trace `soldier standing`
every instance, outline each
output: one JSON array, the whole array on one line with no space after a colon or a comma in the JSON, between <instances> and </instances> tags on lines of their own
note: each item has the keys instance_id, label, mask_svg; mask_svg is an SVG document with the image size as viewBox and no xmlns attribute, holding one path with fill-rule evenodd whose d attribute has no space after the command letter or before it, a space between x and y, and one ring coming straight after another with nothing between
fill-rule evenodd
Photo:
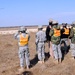
<instances>
[{"instance_id":1,"label":"soldier standing","mask_svg":"<svg viewBox=\"0 0 75 75\"><path fill-rule=\"evenodd\" d=\"M75 59L75 22L71 23L73 24L73 27L71 29L69 38L71 38L71 47L70 45L72 52L72 58Z\"/></svg>"},{"instance_id":2,"label":"soldier standing","mask_svg":"<svg viewBox=\"0 0 75 75\"><path fill-rule=\"evenodd\" d=\"M50 54L50 56L53 58L54 57L52 48L51 37L49 34L52 26L54 26L52 24L53 20L51 19L50 18L49 24L46 29L46 37L48 44L50 52L49 50Z\"/></svg>"},{"instance_id":3,"label":"soldier standing","mask_svg":"<svg viewBox=\"0 0 75 75\"><path fill-rule=\"evenodd\" d=\"M15 39L19 40L18 41L19 49L19 55L20 61L20 65L21 69L20 67L19 72L23 72L25 67L25 62L26 64L27 69L29 69L30 62L29 59L29 53L28 42L30 37L26 32L26 28L22 26L22 28L21 26L19 30L15 35Z\"/></svg>"},{"instance_id":4,"label":"soldier standing","mask_svg":"<svg viewBox=\"0 0 75 75\"><path fill-rule=\"evenodd\" d=\"M62 54L61 55L60 44L60 38L61 34L60 29L58 26L58 22L56 21L54 21L52 22L53 26L51 29L50 33L52 45L52 49L54 54L55 62L56 63L61 62Z\"/></svg>"},{"instance_id":5,"label":"soldier standing","mask_svg":"<svg viewBox=\"0 0 75 75\"><path fill-rule=\"evenodd\" d=\"M42 26L39 26L38 28L38 32L36 34L36 42L35 40L36 45L38 48L37 47L38 59L39 59L38 63L44 63L45 55L45 47L46 35L44 31L41 30L43 29Z\"/></svg>"}]
</instances>

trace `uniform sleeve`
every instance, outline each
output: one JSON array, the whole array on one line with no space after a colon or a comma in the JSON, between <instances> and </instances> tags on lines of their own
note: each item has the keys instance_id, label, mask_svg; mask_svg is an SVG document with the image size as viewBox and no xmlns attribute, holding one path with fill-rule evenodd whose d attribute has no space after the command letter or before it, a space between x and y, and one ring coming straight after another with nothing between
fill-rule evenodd
<instances>
[{"instance_id":1,"label":"uniform sleeve","mask_svg":"<svg viewBox=\"0 0 75 75\"><path fill-rule=\"evenodd\" d=\"M28 42L30 39L30 35L28 33Z\"/></svg>"},{"instance_id":2,"label":"uniform sleeve","mask_svg":"<svg viewBox=\"0 0 75 75\"><path fill-rule=\"evenodd\" d=\"M37 45L39 41L38 37L38 34L36 32L35 38L36 38L35 42Z\"/></svg>"},{"instance_id":3,"label":"uniform sleeve","mask_svg":"<svg viewBox=\"0 0 75 75\"><path fill-rule=\"evenodd\" d=\"M51 37L54 33L54 31L55 30L51 29L49 34Z\"/></svg>"},{"instance_id":4,"label":"uniform sleeve","mask_svg":"<svg viewBox=\"0 0 75 75\"><path fill-rule=\"evenodd\" d=\"M46 41L46 33L44 31L44 41Z\"/></svg>"},{"instance_id":5,"label":"uniform sleeve","mask_svg":"<svg viewBox=\"0 0 75 75\"><path fill-rule=\"evenodd\" d=\"M46 36L48 36L50 31L49 25L46 29Z\"/></svg>"},{"instance_id":6,"label":"uniform sleeve","mask_svg":"<svg viewBox=\"0 0 75 75\"><path fill-rule=\"evenodd\" d=\"M19 32L15 33L14 37L15 39L19 39Z\"/></svg>"},{"instance_id":7,"label":"uniform sleeve","mask_svg":"<svg viewBox=\"0 0 75 75\"><path fill-rule=\"evenodd\" d=\"M74 34L74 33L73 29L70 30L70 34L69 38L72 38Z\"/></svg>"}]
</instances>

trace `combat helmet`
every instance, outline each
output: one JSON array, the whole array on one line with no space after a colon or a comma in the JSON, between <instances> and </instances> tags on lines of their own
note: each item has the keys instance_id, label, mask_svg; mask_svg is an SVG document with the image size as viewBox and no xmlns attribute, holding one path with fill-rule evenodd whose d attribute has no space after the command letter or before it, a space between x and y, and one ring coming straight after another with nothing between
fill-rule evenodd
<instances>
[{"instance_id":1,"label":"combat helmet","mask_svg":"<svg viewBox=\"0 0 75 75\"><path fill-rule=\"evenodd\" d=\"M22 31L26 31L28 29L23 26L21 26L19 30L21 32Z\"/></svg>"},{"instance_id":2,"label":"combat helmet","mask_svg":"<svg viewBox=\"0 0 75 75\"><path fill-rule=\"evenodd\" d=\"M39 28L37 29L43 29L42 25L41 25L37 27Z\"/></svg>"}]
</instances>

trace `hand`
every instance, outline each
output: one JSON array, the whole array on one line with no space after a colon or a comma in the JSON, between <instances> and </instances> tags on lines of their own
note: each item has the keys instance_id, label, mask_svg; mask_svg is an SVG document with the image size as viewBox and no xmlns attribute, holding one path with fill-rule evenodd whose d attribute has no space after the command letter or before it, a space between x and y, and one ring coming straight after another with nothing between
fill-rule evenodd
<instances>
[{"instance_id":1,"label":"hand","mask_svg":"<svg viewBox=\"0 0 75 75\"><path fill-rule=\"evenodd\" d=\"M50 27L51 29L51 24Z\"/></svg>"},{"instance_id":2,"label":"hand","mask_svg":"<svg viewBox=\"0 0 75 75\"><path fill-rule=\"evenodd\" d=\"M61 25L60 29L64 28L62 27Z\"/></svg>"}]
</instances>

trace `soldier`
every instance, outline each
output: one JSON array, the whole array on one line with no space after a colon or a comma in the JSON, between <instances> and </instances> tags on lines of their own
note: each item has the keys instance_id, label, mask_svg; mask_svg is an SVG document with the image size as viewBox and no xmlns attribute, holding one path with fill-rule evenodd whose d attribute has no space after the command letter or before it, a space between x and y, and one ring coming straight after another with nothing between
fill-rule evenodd
<instances>
[{"instance_id":1,"label":"soldier","mask_svg":"<svg viewBox=\"0 0 75 75\"><path fill-rule=\"evenodd\" d=\"M65 41L62 40L64 36L63 35L64 30L65 32L63 25L63 23L60 27L61 31L61 44L60 42L61 46L62 58L63 61L65 53L66 48L66 44Z\"/></svg>"},{"instance_id":2,"label":"soldier","mask_svg":"<svg viewBox=\"0 0 75 75\"><path fill-rule=\"evenodd\" d=\"M37 53L38 51L38 59L39 59L38 63L44 63L45 55L44 51L45 53L45 46L46 36L45 32L42 31L43 27L42 29L42 26L39 26L38 28L38 32L36 34L36 43L35 41L37 48L38 46L37 50L38 48Z\"/></svg>"},{"instance_id":3,"label":"soldier","mask_svg":"<svg viewBox=\"0 0 75 75\"><path fill-rule=\"evenodd\" d=\"M61 33L61 42L65 43L64 44L65 55L68 51L69 49L69 37L68 39L70 32L70 30L67 24L68 23L63 23L62 26L63 24L63 28L61 30L65 29L63 30L65 31Z\"/></svg>"},{"instance_id":4,"label":"soldier","mask_svg":"<svg viewBox=\"0 0 75 75\"><path fill-rule=\"evenodd\" d=\"M73 27L71 29L69 38L71 38L71 47L70 45L72 52L72 58L75 59L75 22L71 23L73 24Z\"/></svg>"},{"instance_id":5,"label":"soldier","mask_svg":"<svg viewBox=\"0 0 75 75\"><path fill-rule=\"evenodd\" d=\"M51 41L51 36L49 35L51 27L53 26L52 23L52 21L54 20L50 19L49 24L46 29L46 37L48 44L50 52L50 56L53 58L54 57L53 54L52 46Z\"/></svg>"},{"instance_id":6,"label":"soldier","mask_svg":"<svg viewBox=\"0 0 75 75\"><path fill-rule=\"evenodd\" d=\"M61 62L62 54L61 55L60 44L60 35L61 37L60 29L58 25L58 22L57 21L53 21L52 25L53 23L53 26L50 31L51 40L52 44L52 49L54 54L55 62L56 63Z\"/></svg>"},{"instance_id":7,"label":"soldier","mask_svg":"<svg viewBox=\"0 0 75 75\"><path fill-rule=\"evenodd\" d=\"M18 41L19 49L19 55L20 61L20 65L21 69L20 67L19 72L23 72L25 67L25 62L26 64L27 69L29 69L30 62L29 59L29 53L28 42L30 37L29 34L26 33L27 28L26 30L26 28L22 26L22 28L21 26L19 30L15 35L15 39L19 40Z\"/></svg>"}]
</instances>

